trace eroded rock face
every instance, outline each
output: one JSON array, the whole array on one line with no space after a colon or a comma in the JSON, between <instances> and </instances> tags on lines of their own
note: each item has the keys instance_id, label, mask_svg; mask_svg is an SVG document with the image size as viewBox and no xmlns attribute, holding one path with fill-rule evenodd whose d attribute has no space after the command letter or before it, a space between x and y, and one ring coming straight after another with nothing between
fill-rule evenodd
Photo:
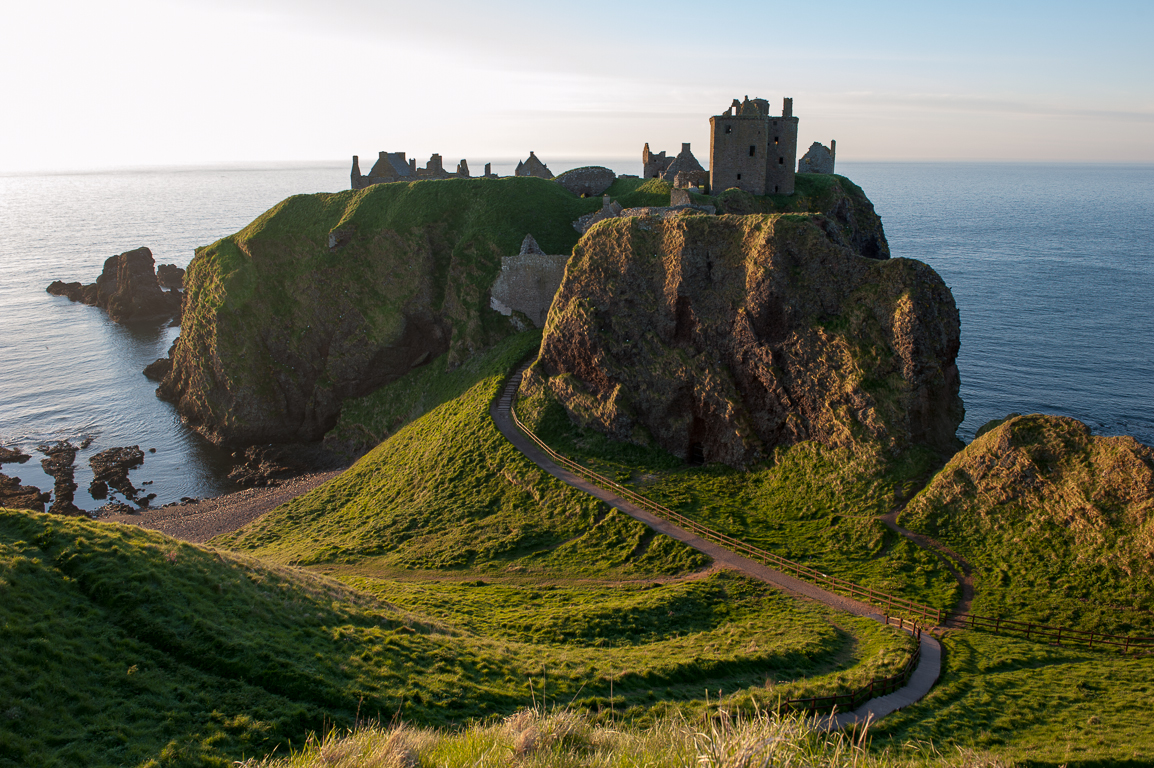
<instances>
[{"instance_id":1,"label":"eroded rock face","mask_svg":"<svg viewBox=\"0 0 1154 768\"><path fill-rule=\"evenodd\" d=\"M171 289L182 289L185 270L173 264L163 264L156 267L156 273L158 281L163 287Z\"/></svg>"},{"instance_id":2,"label":"eroded rock face","mask_svg":"<svg viewBox=\"0 0 1154 768\"><path fill-rule=\"evenodd\" d=\"M93 481L89 490L94 499L101 499L106 497L109 485L129 499L135 500L138 490L128 478L129 471L142 465L144 460L144 452L137 446L106 449L90 457L89 463L93 471Z\"/></svg>"},{"instance_id":3,"label":"eroded rock face","mask_svg":"<svg viewBox=\"0 0 1154 768\"><path fill-rule=\"evenodd\" d=\"M620 440L657 444L684 459L743 466L767 456L773 447L811 439L836 448L872 440L894 451L921 444L948 454L960 447L954 434L964 415L955 360L959 346L959 317L951 292L932 268L912 260L877 261L859 256L822 215L754 215L713 217L619 218L595 227L576 247L548 320L539 360L525 377L525 392L547 386L575 420Z\"/></svg>"},{"instance_id":4,"label":"eroded rock face","mask_svg":"<svg viewBox=\"0 0 1154 768\"><path fill-rule=\"evenodd\" d=\"M73 301L101 307L106 310L113 321L120 323L135 321L160 320L179 315L182 298L180 292L175 290L165 291L158 280L151 251L146 246L106 259L101 275L94 284L85 285L75 282L54 281L45 289L52 295L64 296Z\"/></svg>"}]
</instances>

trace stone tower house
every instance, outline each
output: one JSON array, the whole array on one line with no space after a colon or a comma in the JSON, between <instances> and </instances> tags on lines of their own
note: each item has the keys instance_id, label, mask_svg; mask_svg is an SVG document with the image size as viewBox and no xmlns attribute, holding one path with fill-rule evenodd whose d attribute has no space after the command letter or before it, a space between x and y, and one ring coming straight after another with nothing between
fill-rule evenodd
<instances>
[{"instance_id":1,"label":"stone tower house","mask_svg":"<svg viewBox=\"0 0 1154 768\"><path fill-rule=\"evenodd\" d=\"M749 99L747 95L744 101L735 100L724 114L711 117L710 178L710 192L715 194L730 188L737 188L757 195L793 193L797 153L798 118L792 115L792 98L785 98L781 116L770 115L769 102L763 99Z\"/></svg>"}]
</instances>

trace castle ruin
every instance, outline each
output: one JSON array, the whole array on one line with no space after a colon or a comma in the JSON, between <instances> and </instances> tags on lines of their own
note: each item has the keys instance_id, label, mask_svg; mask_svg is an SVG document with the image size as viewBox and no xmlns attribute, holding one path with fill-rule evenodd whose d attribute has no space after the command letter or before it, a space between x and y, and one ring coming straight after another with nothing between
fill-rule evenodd
<instances>
[{"instance_id":1,"label":"castle ruin","mask_svg":"<svg viewBox=\"0 0 1154 768\"><path fill-rule=\"evenodd\" d=\"M831 139L831 146L827 148L819 142L814 142L798 164L798 173L810 173L833 174L834 170L836 154L836 141Z\"/></svg>"},{"instance_id":2,"label":"castle ruin","mask_svg":"<svg viewBox=\"0 0 1154 768\"><path fill-rule=\"evenodd\" d=\"M413 181L423 179L469 178L470 175L466 160L460 161L454 174L444 170L441 154L433 153L424 168L417 168L415 158L406 160L405 152L382 152L366 177L361 174L358 156L354 155L351 172L351 188L355 190L378 184L400 181Z\"/></svg>"},{"instance_id":3,"label":"castle ruin","mask_svg":"<svg viewBox=\"0 0 1154 768\"><path fill-rule=\"evenodd\" d=\"M796 162L798 119L792 115L792 98L784 98L781 116L771 115L768 101L746 97L743 101L734 100L724 114L710 118L711 134L710 163L710 192L716 194L732 187L758 195L777 194L793 194L795 188L794 173Z\"/></svg>"},{"instance_id":4,"label":"castle ruin","mask_svg":"<svg viewBox=\"0 0 1154 768\"><path fill-rule=\"evenodd\" d=\"M683 143L681 152L674 158L668 158L664 151L654 154L650 151L649 144L645 143L642 154L643 170L643 178L660 178L677 187L696 186L704 185L709 178L709 172L704 169L690 150L690 143Z\"/></svg>"},{"instance_id":5,"label":"castle ruin","mask_svg":"<svg viewBox=\"0 0 1154 768\"><path fill-rule=\"evenodd\" d=\"M554 176L547 166L538 159L533 151L530 151L529 157L524 161L520 161L515 170L514 175L520 177L529 176L553 180Z\"/></svg>"}]
</instances>

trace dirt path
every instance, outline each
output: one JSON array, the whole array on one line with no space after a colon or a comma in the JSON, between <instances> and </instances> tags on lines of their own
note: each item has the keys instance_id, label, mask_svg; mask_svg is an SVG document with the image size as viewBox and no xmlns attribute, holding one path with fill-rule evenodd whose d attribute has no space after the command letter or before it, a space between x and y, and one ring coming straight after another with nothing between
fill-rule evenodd
<instances>
[{"instance_id":1,"label":"dirt path","mask_svg":"<svg viewBox=\"0 0 1154 768\"><path fill-rule=\"evenodd\" d=\"M528 437L520 431L512 419L510 410L527 363L511 376L501 394L491 405L490 414L499 431L521 452L543 470L569 485L597 498L659 532L684 543L713 558L714 562L770 584L796 597L821 603L852 614L882 621L884 616L873 606L828 591L739 555L656 516L613 493L557 465ZM906 686L891 694L867 702L853 712L847 712L830 719L830 726L838 728L868 719L874 720L918 700L928 692L940 674L941 647L937 640L928 631L921 634L921 656L919 664Z\"/></svg>"},{"instance_id":2,"label":"dirt path","mask_svg":"<svg viewBox=\"0 0 1154 768\"><path fill-rule=\"evenodd\" d=\"M952 610L956 614L965 614L969 612L975 594L972 574L973 568L964 558L930 537L910 531L898 525L895 520L902 510L896 510L877 518L893 531L906 538L920 548L934 553L951 573L961 586L962 594Z\"/></svg>"},{"instance_id":3,"label":"dirt path","mask_svg":"<svg viewBox=\"0 0 1154 768\"><path fill-rule=\"evenodd\" d=\"M235 531L276 507L312 490L344 470L337 470L300 476L287 480L275 487L253 488L194 502L145 510L138 514L109 516L97 518L102 521L126 523L160 531L175 538L193 543L203 543L218 535Z\"/></svg>"}]
</instances>

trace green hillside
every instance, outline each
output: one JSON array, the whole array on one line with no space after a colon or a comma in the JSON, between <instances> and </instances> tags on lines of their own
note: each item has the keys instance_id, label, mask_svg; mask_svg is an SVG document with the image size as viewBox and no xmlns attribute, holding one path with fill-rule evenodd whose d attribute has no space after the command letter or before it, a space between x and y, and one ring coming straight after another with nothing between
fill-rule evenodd
<instances>
[{"instance_id":1,"label":"green hillside","mask_svg":"<svg viewBox=\"0 0 1154 768\"><path fill-rule=\"evenodd\" d=\"M288 564L355 563L372 568L494 572L644 575L685 573L703 567L709 560L694 550L650 530L589 496L567 486L536 467L501 436L489 417L489 405L502 387L506 374L539 344L539 333L529 332L511 338L470 362L470 372L433 380L418 370L373 396L378 408L353 409L369 416L368 430L397 418L385 404L396 403L400 415L414 408L402 393L422 385L433 401L468 386L464 394L445 402L391 436L342 475L319 488L280 507L237 533L219 538L215 543Z\"/></svg>"},{"instance_id":2,"label":"green hillside","mask_svg":"<svg viewBox=\"0 0 1154 768\"><path fill-rule=\"evenodd\" d=\"M0 766L228 765L233 760L301 746L309 734L352 724L357 715L439 724L513 711L544 696L594 710L611 707L642 717L657 704L700 698L705 689L758 690L771 677L788 696L840 691L896 669L908 655L908 640L891 629L796 603L753 581L724 573L665 586L642 582L613 587L498 586L473 580L450 584L399 584L361 578L356 589L321 576L206 547L186 545L145 529L0 509L0 631L4 652L0 673Z\"/></svg>"},{"instance_id":3,"label":"green hillside","mask_svg":"<svg viewBox=\"0 0 1154 768\"><path fill-rule=\"evenodd\" d=\"M1012 417L990 426L951 460L907 507L898 521L912 530L934 536L974 566L976 598L971 611L982 615L1005 616L1097 631L1154 635L1154 450L1128 437L1095 437L1084 423L1065 417L1032 415Z\"/></svg>"}]
</instances>

